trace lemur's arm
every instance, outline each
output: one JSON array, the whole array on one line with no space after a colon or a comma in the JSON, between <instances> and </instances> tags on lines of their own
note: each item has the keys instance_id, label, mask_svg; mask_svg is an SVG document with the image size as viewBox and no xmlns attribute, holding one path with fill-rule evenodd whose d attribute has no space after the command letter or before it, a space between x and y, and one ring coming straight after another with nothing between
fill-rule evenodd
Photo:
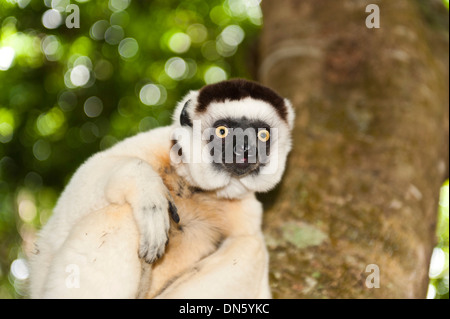
<instances>
[{"instance_id":1,"label":"lemur's arm","mask_svg":"<svg viewBox=\"0 0 450 319\"><path fill-rule=\"evenodd\" d=\"M177 222L178 218L175 206L171 204L169 194L160 176L154 171L150 165L135 157L127 157L103 155L87 161L75 174L55 208L53 216L42 230L37 241L35 253L30 259L30 293L33 298L42 298L45 289L47 297L61 297L57 294L52 295L51 291L60 292L59 287L65 288L64 280L51 280L55 273L65 273L66 264L56 265L56 255L60 256L61 250L74 251L66 245L70 237L77 237L76 230L80 222L87 219L93 212L113 204L129 204L138 230L139 248L131 251L150 264L163 255L168 238L169 220L169 214ZM91 235L92 231L80 235L79 247L74 252L85 255L90 255L89 251L81 240ZM45 288L49 281L55 281L55 290ZM113 213L110 218L115 218ZM101 224L96 227L101 228Z\"/></svg>"},{"instance_id":2,"label":"lemur's arm","mask_svg":"<svg viewBox=\"0 0 450 319\"><path fill-rule=\"evenodd\" d=\"M168 233L170 225L169 220L170 215L177 223L179 219L175 206L171 200L171 196L161 178L153 169L149 164L137 158L130 158L124 157L117 160L114 170L111 174L106 185L105 194L108 201L113 204L122 204L127 203L132 207L134 216L140 233L140 240L139 257L143 259L148 263L152 263L158 259L163 255L168 239Z\"/></svg>"},{"instance_id":3,"label":"lemur's arm","mask_svg":"<svg viewBox=\"0 0 450 319\"><path fill-rule=\"evenodd\" d=\"M30 290L32 298L64 298L133 297L139 278L138 256L150 264L163 255L168 238L169 214L176 222L178 218L175 207L170 201L170 196L161 178L150 165L137 158L127 157L103 156L100 161L94 158L78 171L69 185L69 190L74 189L68 198L63 197L60 208L45 227L37 244L38 251L30 259L31 281ZM66 284L71 274L66 272L74 267L79 273L81 286L74 290ZM119 207L128 207L128 213L119 213L119 209L111 208L115 205ZM109 292L113 285L117 291ZM88 197L97 199L90 201ZM126 222L120 220L126 218Z\"/></svg>"}]
</instances>

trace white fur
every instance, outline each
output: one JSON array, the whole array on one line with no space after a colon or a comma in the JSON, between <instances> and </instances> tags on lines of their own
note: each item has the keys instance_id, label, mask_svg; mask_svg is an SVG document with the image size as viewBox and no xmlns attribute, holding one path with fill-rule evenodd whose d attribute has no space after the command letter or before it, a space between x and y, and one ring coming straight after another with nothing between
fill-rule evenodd
<instances>
[{"instance_id":1,"label":"white fur","mask_svg":"<svg viewBox=\"0 0 450 319\"><path fill-rule=\"evenodd\" d=\"M268 278L268 254L261 228L263 210L261 204L256 199L254 195L246 195L243 200L247 209L244 213L239 211L240 231L227 238L216 252L199 262L196 267L179 278L157 298L162 299L239 299L270 299L271 295Z\"/></svg>"},{"instance_id":2,"label":"white fur","mask_svg":"<svg viewBox=\"0 0 450 319\"><path fill-rule=\"evenodd\" d=\"M261 236L249 236L245 237L228 238L215 253L202 261L195 267L201 271L194 270L185 274L174 283L157 298L162 299L181 299L185 298L196 299L266 299L271 298L270 289L268 283L268 256L263 237Z\"/></svg>"},{"instance_id":3,"label":"white fur","mask_svg":"<svg viewBox=\"0 0 450 319\"><path fill-rule=\"evenodd\" d=\"M249 98L238 101L227 101L223 103L213 103L209 105L207 111L201 114L196 114L195 109L198 92L191 92L181 101L174 114L174 124L181 128L179 120L182 111L187 101L192 100L188 106L187 111L193 121L201 121L202 131L212 127L217 120L223 118L231 118L239 120L244 117L250 120L264 121L272 127L278 129L278 135L275 139L271 139L272 150L278 150L270 155L270 165L263 167L258 175L249 175L242 178L238 178L231 176L225 172L219 172L208 162L198 163L193 162L178 166L178 173L189 180L193 184L206 190L217 190L218 196L226 198L240 198L249 192L267 192L274 188L280 181L284 172L287 156L292 148L291 136L295 115L292 105L286 98L285 101L288 112L288 121L287 125L279 116L274 107L266 102ZM193 132L190 128L184 128L191 132L190 139L178 142L182 147L186 157L191 158L191 144ZM206 145L208 141L203 141L202 147Z\"/></svg>"},{"instance_id":4,"label":"white fur","mask_svg":"<svg viewBox=\"0 0 450 319\"><path fill-rule=\"evenodd\" d=\"M226 198L244 198L249 195L248 214L241 218L247 218L253 230L249 234L226 239L223 246L199 265L200 272L181 278L160 297L202 297L206 298L234 296L270 298L267 276L267 252L261 232L262 206L254 199L253 192L269 191L279 182L284 171L286 158L291 148L291 132L294 113L289 102L288 126L282 121L271 105L251 99L210 105L206 114L196 115L195 109L198 92L190 92L174 111L174 124L168 127L156 129L125 140L110 149L92 156L76 172L59 199L50 220L41 231L37 243L37 253L30 258L30 293L32 298L133 298L137 295L140 282L140 262L137 252L149 262L164 252L169 227L168 212L168 192L157 172L158 168L149 166L159 149L170 149L173 132L180 127L179 118L185 103L189 100L195 101L187 109L193 120L200 120L204 129L221 117L246 117L265 121L280 131L275 144L279 152L271 155L272 163L276 162L275 168L265 167L258 176L247 176L240 179L213 169L210 163L182 163L175 165L179 175L185 177L192 185L208 190L215 190L218 196ZM115 204L128 204L133 212L133 220L127 219L118 222L101 210ZM80 288L67 287L72 264L81 272ZM191 156L187 141L180 141L186 156Z\"/></svg>"},{"instance_id":5,"label":"white fur","mask_svg":"<svg viewBox=\"0 0 450 319\"><path fill-rule=\"evenodd\" d=\"M140 243L139 252L151 260L164 251L169 226L168 211L167 191L160 177L146 161L151 154L151 149L143 147L151 141L151 145L156 148L159 143L170 143L170 126L141 134L120 143L108 150L94 155L79 168L62 194L55 207L51 218L41 231L37 243L38 254L32 256L30 260L30 294L32 298L39 298L45 296L64 297L69 290L56 274L64 271L68 264L66 258L61 257L60 253L65 251L64 245L70 236L79 236L79 234L72 235L77 225L92 213L112 204L120 204L129 203L133 209L135 219L140 235ZM157 212L153 214L143 211L153 205L157 206ZM116 271L119 273L123 270L110 268L112 272ZM118 254L126 253L118 250ZM84 288L89 289L85 284Z\"/></svg>"}]
</instances>

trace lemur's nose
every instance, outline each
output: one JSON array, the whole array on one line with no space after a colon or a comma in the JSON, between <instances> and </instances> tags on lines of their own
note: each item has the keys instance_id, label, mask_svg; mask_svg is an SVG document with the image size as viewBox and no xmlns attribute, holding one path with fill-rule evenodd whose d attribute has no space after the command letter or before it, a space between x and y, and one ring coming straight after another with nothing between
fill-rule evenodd
<instances>
[{"instance_id":1,"label":"lemur's nose","mask_svg":"<svg viewBox=\"0 0 450 319\"><path fill-rule=\"evenodd\" d=\"M245 144L235 145L234 148L234 154L238 156L242 156L249 152L250 148L250 147L246 142Z\"/></svg>"},{"instance_id":2,"label":"lemur's nose","mask_svg":"<svg viewBox=\"0 0 450 319\"><path fill-rule=\"evenodd\" d=\"M257 154L257 147L251 144L245 143L243 144L239 144L234 146L234 154L239 158L250 159L256 158Z\"/></svg>"}]
</instances>

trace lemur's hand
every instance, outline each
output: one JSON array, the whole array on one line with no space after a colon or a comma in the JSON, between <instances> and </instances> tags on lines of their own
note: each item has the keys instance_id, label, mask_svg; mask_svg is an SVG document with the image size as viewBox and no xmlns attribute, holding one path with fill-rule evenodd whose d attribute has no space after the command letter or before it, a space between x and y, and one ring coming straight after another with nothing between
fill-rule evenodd
<instances>
[{"instance_id":1,"label":"lemur's hand","mask_svg":"<svg viewBox=\"0 0 450 319\"><path fill-rule=\"evenodd\" d=\"M127 202L131 205L133 212L140 234L139 257L143 259L148 263L152 263L163 256L168 240L168 236L170 224L170 216L177 224L179 221L179 217L177 213L177 209L173 202L169 192L159 175L146 163L141 160L128 158L120 160L118 164L119 169L112 174L106 189L106 195L110 202L121 204Z\"/></svg>"},{"instance_id":2,"label":"lemur's hand","mask_svg":"<svg viewBox=\"0 0 450 319\"><path fill-rule=\"evenodd\" d=\"M179 217L177 213L177 209L173 202L165 185L154 180L148 181L148 186L143 189L147 190L151 190L149 195L146 191L142 192L141 196L133 206L138 223L140 234L140 238L139 257L148 263L152 263L161 258L168 243L168 234L170 225L169 216L177 223L179 222Z\"/></svg>"}]
</instances>

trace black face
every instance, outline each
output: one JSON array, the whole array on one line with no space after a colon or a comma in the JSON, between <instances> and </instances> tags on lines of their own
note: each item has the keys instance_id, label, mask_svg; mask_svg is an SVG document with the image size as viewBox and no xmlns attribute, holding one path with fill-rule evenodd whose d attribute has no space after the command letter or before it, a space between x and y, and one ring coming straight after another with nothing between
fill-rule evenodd
<instances>
[{"instance_id":1,"label":"black face","mask_svg":"<svg viewBox=\"0 0 450 319\"><path fill-rule=\"evenodd\" d=\"M210 133L210 145L212 146L210 153L214 160L214 164L218 169L225 170L234 175L240 177L250 174L257 174L261 166L265 165L270 154L270 127L267 123L260 121L251 121L245 118L240 119L225 119L215 122Z\"/></svg>"}]
</instances>

